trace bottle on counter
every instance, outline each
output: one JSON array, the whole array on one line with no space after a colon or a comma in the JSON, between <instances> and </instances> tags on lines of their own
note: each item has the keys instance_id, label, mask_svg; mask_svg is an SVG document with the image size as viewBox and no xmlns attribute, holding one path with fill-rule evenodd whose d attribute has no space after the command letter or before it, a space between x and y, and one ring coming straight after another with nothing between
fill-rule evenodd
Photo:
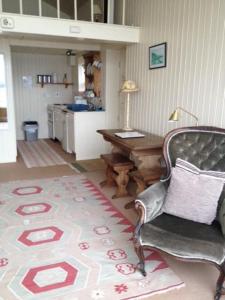
<instances>
[{"instance_id":1,"label":"bottle on counter","mask_svg":"<svg viewBox=\"0 0 225 300\"><path fill-rule=\"evenodd\" d=\"M67 83L67 73L65 73L63 79L63 83Z\"/></svg>"}]
</instances>

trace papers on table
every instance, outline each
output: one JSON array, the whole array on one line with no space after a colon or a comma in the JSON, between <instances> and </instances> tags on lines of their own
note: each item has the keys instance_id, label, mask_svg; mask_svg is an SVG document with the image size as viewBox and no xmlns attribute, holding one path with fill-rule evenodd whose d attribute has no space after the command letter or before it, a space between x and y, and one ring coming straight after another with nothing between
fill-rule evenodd
<instances>
[{"instance_id":1,"label":"papers on table","mask_svg":"<svg viewBox=\"0 0 225 300\"><path fill-rule=\"evenodd\" d=\"M115 133L115 135L121 138L126 138L124 139L129 138L137 138L144 137L145 135L136 131L129 131L125 132L121 132Z\"/></svg>"}]
</instances>

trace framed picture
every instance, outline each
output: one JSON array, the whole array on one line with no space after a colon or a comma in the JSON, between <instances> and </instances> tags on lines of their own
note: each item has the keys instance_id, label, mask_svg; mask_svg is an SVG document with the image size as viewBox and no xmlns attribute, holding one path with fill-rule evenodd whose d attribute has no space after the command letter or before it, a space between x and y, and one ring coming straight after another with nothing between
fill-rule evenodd
<instances>
[{"instance_id":1,"label":"framed picture","mask_svg":"<svg viewBox=\"0 0 225 300\"><path fill-rule=\"evenodd\" d=\"M163 43L149 47L149 69L154 69L166 67L166 63L167 47L167 42Z\"/></svg>"}]
</instances>

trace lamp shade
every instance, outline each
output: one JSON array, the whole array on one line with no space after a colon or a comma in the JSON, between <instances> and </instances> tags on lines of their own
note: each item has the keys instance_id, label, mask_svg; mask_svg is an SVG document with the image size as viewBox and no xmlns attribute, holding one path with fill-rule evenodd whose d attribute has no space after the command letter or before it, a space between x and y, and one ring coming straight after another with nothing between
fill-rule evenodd
<instances>
[{"instance_id":1,"label":"lamp shade","mask_svg":"<svg viewBox=\"0 0 225 300\"><path fill-rule=\"evenodd\" d=\"M171 122L175 121L179 121L179 113L177 109L171 114L170 118L169 116L169 121Z\"/></svg>"},{"instance_id":2,"label":"lamp shade","mask_svg":"<svg viewBox=\"0 0 225 300\"><path fill-rule=\"evenodd\" d=\"M121 91L122 92L129 93L138 91L138 89L135 82L130 80L126 80L126 82L125 80L122 86Z\"/></svg>"}]
</instances>

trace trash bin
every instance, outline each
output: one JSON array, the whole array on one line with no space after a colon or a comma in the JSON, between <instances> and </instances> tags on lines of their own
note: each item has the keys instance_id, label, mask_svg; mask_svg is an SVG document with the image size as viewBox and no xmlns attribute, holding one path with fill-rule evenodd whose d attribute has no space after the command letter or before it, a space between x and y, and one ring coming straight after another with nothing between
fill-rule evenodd
<instances>
[{"instance_id":1,"label":"trash bin","mask_svg":"<svg viewBox=\"0 0 225 300\"><path fill-rule=\"evenodd\" d=\"M24 137L26 141L36 141L38 138L38 122L36 121L27 121L23 122Z\"/></svg>"}]
</instances>

